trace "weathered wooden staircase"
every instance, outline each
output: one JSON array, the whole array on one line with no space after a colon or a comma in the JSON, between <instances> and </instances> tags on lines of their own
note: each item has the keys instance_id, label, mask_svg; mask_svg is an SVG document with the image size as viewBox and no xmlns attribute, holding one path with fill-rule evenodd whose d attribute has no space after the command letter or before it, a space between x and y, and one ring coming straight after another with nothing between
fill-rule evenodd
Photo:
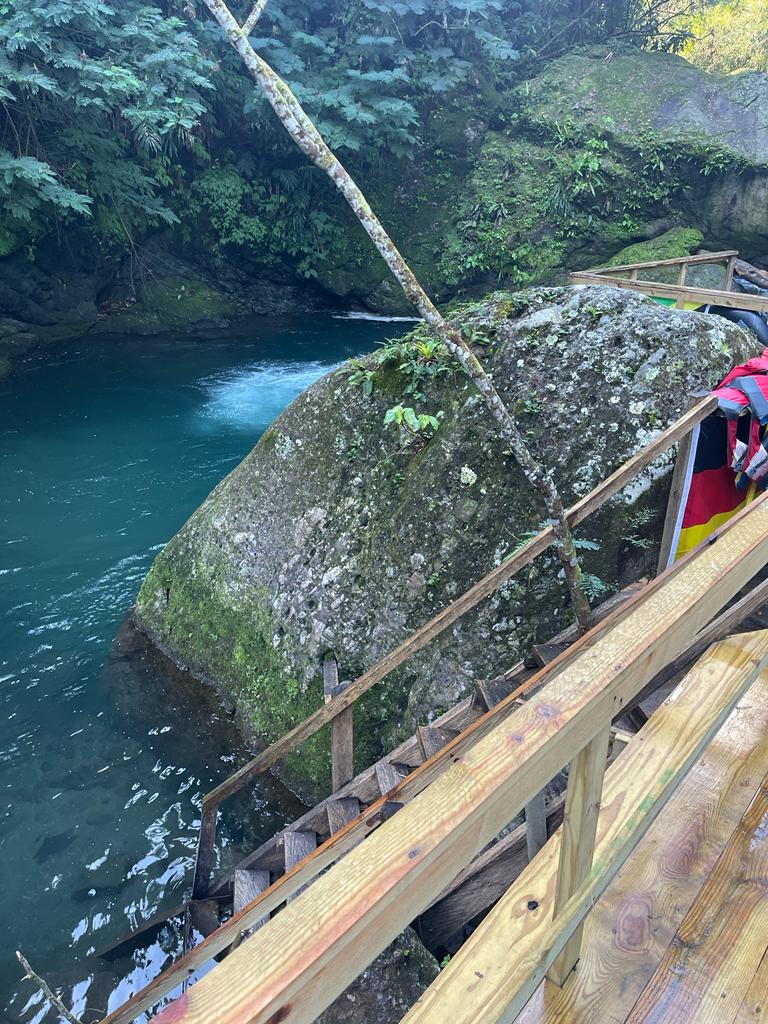
<instances>
[{"instance_id":1,"label":"weathered wooden staircase","mask_svg":"<svg viewBox=\"0 0 768 1024\"><path fill-rule=\"evenodd\" d=\"M596 612L596 627L583 638L570 628L532 652L532 657L492 680L478 684L474 693L428 724L378 762L351 779L351 704L554 542L549 526L352 684L339 685L335 662L325 663L326 704L205 797L192 895L189 903L145 924L142 934L174 913L185 913L189 930L206 938L125 1005L105 1018L104 1024L127 1024L174 990L206 962L238 947L251 933L262 927L277 908L290 903L326 870L415 799L518 710L599 642L606 631L626 620L652 589L639 584L615 596ZM334 793L247 856L236 867L214 881L216 824L220 805L325 725L331 724ZM502 858L520 868L539 851L562 818L565 801L556 788L544 799L545 789L562 765L558 765L524 803L528 829L516 830L499 842L490 837L410 918L450 899L471 875ZM751 584L740 600L707 624L654 670L611 716L615 723L606 744L610 762L630 739L617 725L651 693L674 680L713 643L752 619L768 598L768 581ZM685 442L692 428L716 408L716 400L708 395L677 422L568 511L569 522L575 527L676 443ZM479 898L457 911L425 919L433 937L449 935L463 914L465 921L500 897L512 878L502 873ZM665 529L661 558L664 565L669 553L670 533ZM222 910L231 902L232 916L221 925ZM763 565L743 574L742 587Z\"/></svg>"}]
</instances>

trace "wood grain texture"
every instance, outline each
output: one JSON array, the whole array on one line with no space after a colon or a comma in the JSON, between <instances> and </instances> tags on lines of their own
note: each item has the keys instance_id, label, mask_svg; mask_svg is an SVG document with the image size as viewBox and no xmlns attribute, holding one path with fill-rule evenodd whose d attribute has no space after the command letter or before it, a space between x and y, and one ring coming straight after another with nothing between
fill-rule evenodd
<instances>
[{"instance_id":1,"label":"wood grain texture","mask_svg":"<svg viewBox=\"0 0 768 1024\"><path fill-rule=\"evenodd\" d=\"M562 830L559 863L555 893L554 916L559 914L588 875L592 867L598 821L611 729L608 725L580 752L570 765L565 814ZM578 927L549 970L547 976L554 984L562 985L578 960L581 944L581 927Z\"/></svg>"},{"instance_id":2,"label":"wood grain texture","mask_svg":"<svg viewBox=\"0 0 768 1024\"><path fill-rule=\"evenodd\" d=\"M732 1024L764 1024L768 1019L768 952L766 952L749 989L734 1019Z\"/></svg>"},{"instance_id":3,"label":"wood grain texture","mask_svg":"<svg viewBox=\"0 0 768 1024\"><path fill-rule=\"evenodd\" d=\"M768 633L742 635L715 646L692 670L672 696L660 707L643 731L634 738L606 774L594 864L588 880L569 902L556 922L552 921L560 835L555 836L503 897L405 1018L403 1024L432 1024L441 1019L454 1024L479 1024L512 1020L530 994L570 934L569 929L600 893L595 883L616 869L628 842L646 822L660 796L688 766L722 722L723 711L765 665L768 653Z\"/></svg>"},{"instance_id":4,"label":"wood grain texture","mask_svg":"<svg viewBox=\"0 0 768 1024\"><path fill-rule=\"evenodd\" d=\"M655 973L627 1019L627 1024L640 1024L651 1021L655 1024L728 1024L738 1012L768 949L768 781L766 777L674 937Z\"/></svg>"},{"instance_id":5,"label":"wood grain texture","mask_svg":"<svg viewBox=\"0 0 768 1024\"><path fill-rule=\"evenodd\" d=\"M140 1013L154 1005L218 953L230 946L235 936L252 922L277 909L292 895L338 860L381 824L387 797L380 797L357 818L322 844L311 858L274 882L258 900L225 923L220 929L178 960L106 1018L103 1024L130 1024ZM578 638L569 649L537 673L525 673L524 682L477 719L472 708L473 698L469 698L436 721L457 728L465 719L471 722L455 739L401 782L394 795L396 801L409 802L441 774L445 767L488 734L497 724L517 709L521 695L540 688L598 640L609 629L623 627L638 604L685 569L687 561L680 561L664 575L639 588L635 584L628 588L629 595L619 602L619 594L609 600L607 615L603 606L596 611L597 623L590 632ZM339 798L352 793L364 799L366 779L370 780L371 793L378 792L373 765L342 791ZM334 797L329 797L291 827L306 828L314 812L322 812ZM258 862L270 844L265 844L238 865L244 869ZM231 875L226 875L210 889L212 893L222 893L231 882ZM406 760L405 748L417 742L412 738L390 754L392 758Z\"/></svg>"},{"instance_id":6,"label":"wood grain texture","mask_svg":"<svg viewBox=\"0 0 768 1024\"><path fill-rule=\"evenodd\" d=\"M408 923L443 890L455 875L544 784L598 731L659 668L677 653L768 556L768 506L763 495L730 522L714 543L702 547L693 557L642 594L616 625L605 629L549 685L452 763L430 786L323 876L304 894L186 993L183 1003L165 1011L166 1018L181 1022L267 1021L276 1014L290 1022L312 1021Z\"/></svg>"},{"instance_id":7,"label":"wood grain texture","mask_svg":"<svg viewBox=\"0 0 768 1024\"><path fill-rule=\"evenodd\" d=\"M638 996L652 976L664 952L740 820L762 775L768 770L768 673L762 674L731 715L631 858L586 919L581 960L563 989L544 981L516 1020L515 1024L623 1024ZM768 1019L752 1016L737 1024L761 1024Z\"/></svg>"}]
</instances>

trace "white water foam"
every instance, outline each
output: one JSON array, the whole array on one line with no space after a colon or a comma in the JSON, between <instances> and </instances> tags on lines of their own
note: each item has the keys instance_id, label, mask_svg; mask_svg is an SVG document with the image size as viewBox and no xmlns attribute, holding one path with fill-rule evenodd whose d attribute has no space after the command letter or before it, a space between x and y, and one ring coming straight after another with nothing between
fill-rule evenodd
<instances>
[{"instance_id":1,"label":"white water foam","mask_svg":"<svg viewBox=\"0 0 768 1024\"><path fill-rule=\"evenodd\" d=\"M301 362L262 362L201 380L200 385L207 394L207 399L196 415L204 427L225 425L244 430L264 430L283 409L318 378L341 364L315 361Z\"/></svg>"}]
</instances>

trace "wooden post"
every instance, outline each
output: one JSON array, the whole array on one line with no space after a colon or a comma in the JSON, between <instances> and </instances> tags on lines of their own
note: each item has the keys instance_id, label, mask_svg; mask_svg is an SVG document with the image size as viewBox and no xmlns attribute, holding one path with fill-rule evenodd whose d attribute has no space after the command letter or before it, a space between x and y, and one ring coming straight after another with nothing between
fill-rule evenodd
<instances>
[{"instance_id":1,"label":"wooden post","mask_svg":"<svg viewBox=\"0 0 768 1024\"><path fill-rule=\"evenodd\" d=\"M201 900L206 898L209 892L210 880L215 858L215 844L218 810L218 805L207 805L204 799L202 809L194 876L192 898L194 900Z\"/></svg>"},{"instance_id":2,"label":"wooden post","mask_svg":"<svg viewBox=\"0 0 768 1024\"><path fill-rule=\"evenodd\" d=\"M331 741L332 792L336 792L354 778L353 733L353 708L350 706L343 710L330 723ZM334 656L326 659L323 665L324 687L324 698L326 703L349 686L348 682L338 683L338 665Z\"/></svg>"},{"instance_id":3,"label":"wooden post","mask_svg":"<svg viewBox=\"0 0 768 1024\"><path fill-rule=\"evenodd\" d=\"M545 796L545 790L540 790L532 800L525 806L526 838L528 859L529 863L546 843L547 839Z\"/></svg>"},{"instance_id":4,"label":"wooden post","mask_svg":"<svg viewBox=\"0 0 768 1024\"><path fill-rule=\"evenodd\" d=\"M562 836L553 915L553 921L586 879L592 867L601 797L611 730L610 726L602 729L581 751L571 763ZM549 980L561 986L577 962L580 952L582 928L580 924L553 963L547 974Z\"/></svg>"},{"instance_id":5,"label":"wooden post","mask_svg":"<svg viewBox=\"0 0 768 1024\"><path fill-rule=\"evenodd\" d=\"M679 270L677 283L681 291L676 300L676 306L683 309L685 301L685 294L682 290L685 286L686 275L687 271L687 263L682 263Z\"/></svg>"},{"instance_id":6,"label":"wooden post","mask_svg":"<svg viewBox=\"0 0 768 1024\"><path fill-rule=\"evenodd\" d=\"M725 281L723 291L731 291L732 289L734 273L737 256L735 255L731 255L728 260L726 267Z\"/></svg>"},{"instance_id":7,"label":"wooden post","mask_svg":"<svg viewBox=\"0 0 768 1024\"><path fill-rule=\"evenodd\" d=\"M673 470L667 506L657 567L657 574L663 572L667 567L671 554L676 530L676 526L686 478L688 464L694 437L698 435L699 424L697 423L679 439L678 450ZM698 394L689 396L686 413L700 402L702 395Z\"/></svg>"}]
</instances>

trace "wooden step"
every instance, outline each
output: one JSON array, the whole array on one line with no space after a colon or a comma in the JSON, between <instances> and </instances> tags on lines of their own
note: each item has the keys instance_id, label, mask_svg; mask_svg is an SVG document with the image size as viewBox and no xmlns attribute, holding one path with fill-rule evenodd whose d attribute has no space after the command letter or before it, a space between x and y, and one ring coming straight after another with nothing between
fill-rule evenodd
<instances>
[{"instance_id":1,"label":"wooden step","mask_svg":"<svg viewBox=\"0 0 768 1024\"><path fill-rule=\"evenodd\" d=\"M243 909L269 887L271 883L270 871L262 869L236 869L234 873L233 886L233 915ZM230 948L230 952L234 951L244 939L267 923L269 919L268 914L239 933Z\"/></svg>"},{"instance_id":2,"label":"wooden step","mask_svg":"<svg viewBox=\"0 0 768 1024\"><path fill-rule=\"evenodd\" d=\"M476 692L478 696L488 711L489 711L512 693L512 687L503 676L495 679L478 681L475 686Z\"/></svg>"},{"instance_id":3,"label":"wooden step","mask_svg":"<svg viewBox=\"0 0 768 1024\"><path fill-rule=\"evenodd\" d=\"M236 869L234 875L233 900L233 913L237 913L269 887L271 883L270 872L262 869ZM255 927L260 927L263 921L258 923Z\"/></svg>"},{"instance_id":4,"label":"wooden step","mask_svg":"<svg viewBox=\"0 0 768 1024\"><path fill-rule=\"evenodd\" d=\"M385 795L393 789L407 776L408 772L402 766L386 761L380 761L375 766L375 774L381 795Z\"/></svg>"},{"instance_id":5,"label":"wooden step","mask_svg":"<svg viewBox=\"0 0 768 1024\"><path fill-rule=\"evenodd\" d=\"M361 807L358 799L353 797L333 800L326 807L330 834L333 835L360 814Z\"/></svg>"},{"instance_id":6,"label":"wooden step","mask_svg":"<svg viewBox=\"0 0 768 1024\"><path fill-rule=\"evenodd\" d=\"M420 726L417 731L417 736L425 761L437 753L452 740L457 733L453 731L434 726Z\"/></svg>"},{"instance_id":7,"label":"wooden step","mask_svg":"<svg viewBox=\"0 0 768 1024\"><path fill-rule=\"evenodd\" d=\"M308 856L317 848L317 836L316 832L297 831L289 830L282 834L284 853L284 865L286 873ZM308 886L304 886L293 894L286 902L296 898Z\"/></svg>"}]
</instances>

